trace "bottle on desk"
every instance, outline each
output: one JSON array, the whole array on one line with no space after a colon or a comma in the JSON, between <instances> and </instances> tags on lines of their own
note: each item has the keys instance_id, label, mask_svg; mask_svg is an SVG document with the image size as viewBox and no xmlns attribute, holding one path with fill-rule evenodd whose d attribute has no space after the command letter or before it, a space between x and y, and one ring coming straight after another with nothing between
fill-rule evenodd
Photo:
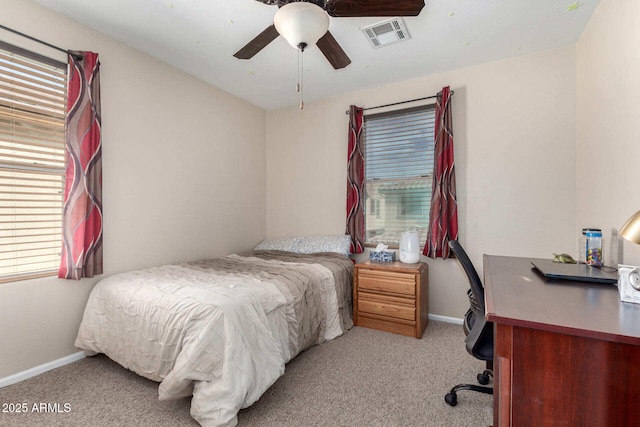
<instances>
[{"instance_id":1,"label":"bottle on desk","mask_svg":"<svg viewBox=\"0 0 640 427\"><path fill-rule=\"evenodd\" d=\"M602 233L600 229L589 229L585 233L586 243L585 260L586 264L597 267L601 267L603 264L603 242Z\"/></svg>"}]
</instances>

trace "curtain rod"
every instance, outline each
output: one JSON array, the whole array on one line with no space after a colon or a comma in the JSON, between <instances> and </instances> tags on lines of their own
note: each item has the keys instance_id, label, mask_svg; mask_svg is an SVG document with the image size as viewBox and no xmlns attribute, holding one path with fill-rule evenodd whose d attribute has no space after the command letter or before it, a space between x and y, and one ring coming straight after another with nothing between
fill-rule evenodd
<instances>
[{"instance_id":1,"label":"curtain rod","mask_svg":"<svg viewBox=\"0 0 640 427\"><path fill-rule=\"evenodd\" d=\"M441 95L431 95L433 96L429 96L415 99L402 101L394 103L387 104L373 107L363 108L364 111L368 110L381 108L398 105L408 103L435 98ZM454 95L454 91L450 91L450 95ZM346 112L347 116L349 114L349 110L347 110Z\"/></svg>"},{"instance_id":2,"label":"curtain rod","mask_svg":"<svg viewBox=\"0 0 640 427\"><path fill-rule=\"evenodd\" d=\"M20 36L36 42L42 44L46 46L64 53L70 54L78 59L83 59L82 55L80 55L73 53L68 50L59 47L44 41L28 35L0 24L0 28Z\"/></svg>"}]
</instances>

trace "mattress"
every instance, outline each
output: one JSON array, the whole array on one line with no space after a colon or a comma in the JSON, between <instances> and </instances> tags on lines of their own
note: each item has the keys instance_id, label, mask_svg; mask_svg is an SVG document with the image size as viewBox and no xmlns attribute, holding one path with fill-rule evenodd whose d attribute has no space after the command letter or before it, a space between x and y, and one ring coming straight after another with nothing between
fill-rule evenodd
<instances>
[{"instance_id":1,"label":"mattress","mask_svg":"<svg viewBox=\"0 0 640 427\"><path fill-rule=\"evenodd\" d=\"M90 295L75 344L89 355L103 353L124 367L159 383L159 398L163 400L192 396L191 414L202 426L232 426L237 424L237 412L255 402L284 372L285 364L305 349L341 335L353 326L351 311L352 261L346 256L332 253L316 254L300 254L277 251L257 251L195 262L168 265L114 275L98 282Z\"/></svg>"}]
</instances>

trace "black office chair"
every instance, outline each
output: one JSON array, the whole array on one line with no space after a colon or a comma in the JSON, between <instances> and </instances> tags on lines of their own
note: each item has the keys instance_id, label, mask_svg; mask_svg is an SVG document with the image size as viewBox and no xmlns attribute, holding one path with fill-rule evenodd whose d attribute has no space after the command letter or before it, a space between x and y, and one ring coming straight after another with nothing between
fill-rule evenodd
<instances>
[{"instance_id":1,"label":"black office chair","mask_svg":"<svg viewBox=\"0 0 640 427\"><path fill-rule=\"evenodd\" d=\"M464 316L463 327L466 337L465 341L467 351L476 358L486 362L486 368L482 373L477 375L477 381L484 386L469 384L459 384L452 388L450 392L446 394L445 401L451 406L457 406L457 392L463 390L470 390L493 395L493 387L486 386L493 375L493 356L494 350L493 323L485 321L484 287L474 267L463 248L458 241L450 241L449 245L455 255L458 259L467 274L470 284L470 288L467 292L470 302L470 307Z\"/></svg>"}]
</instances>

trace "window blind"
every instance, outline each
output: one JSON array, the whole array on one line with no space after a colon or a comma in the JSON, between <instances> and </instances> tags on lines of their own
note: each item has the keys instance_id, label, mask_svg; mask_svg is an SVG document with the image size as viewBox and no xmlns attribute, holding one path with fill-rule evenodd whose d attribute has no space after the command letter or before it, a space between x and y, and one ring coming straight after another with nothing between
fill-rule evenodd
<instances>
[{"instance_id":1,"label":"window blind","mask_svg":"<svg viewBox=\"0 0 640 427\"><path fill-rule=\"evenodd\" d=\"M30 56L21 49L9 50L4 43L0 48L0 281L4 281L45 275L57 271L60 259L62 214L65 165L66 68L39 60L36 55Z\"/></svg>"},{"instance_id":2,"label":"window blind","mask_svg":"<svg viewBox=\"0 0 640 427\"><path fill-rule=\"evenodd\" d=\"M372 244L382 243L397 245L402 231L413 229L418 231L423 246L425 242L429 222L434 154L434 135L435 107L432 105L365 116L364 120L365 178L365 242Z\"/></svg>"}]
</instances>

